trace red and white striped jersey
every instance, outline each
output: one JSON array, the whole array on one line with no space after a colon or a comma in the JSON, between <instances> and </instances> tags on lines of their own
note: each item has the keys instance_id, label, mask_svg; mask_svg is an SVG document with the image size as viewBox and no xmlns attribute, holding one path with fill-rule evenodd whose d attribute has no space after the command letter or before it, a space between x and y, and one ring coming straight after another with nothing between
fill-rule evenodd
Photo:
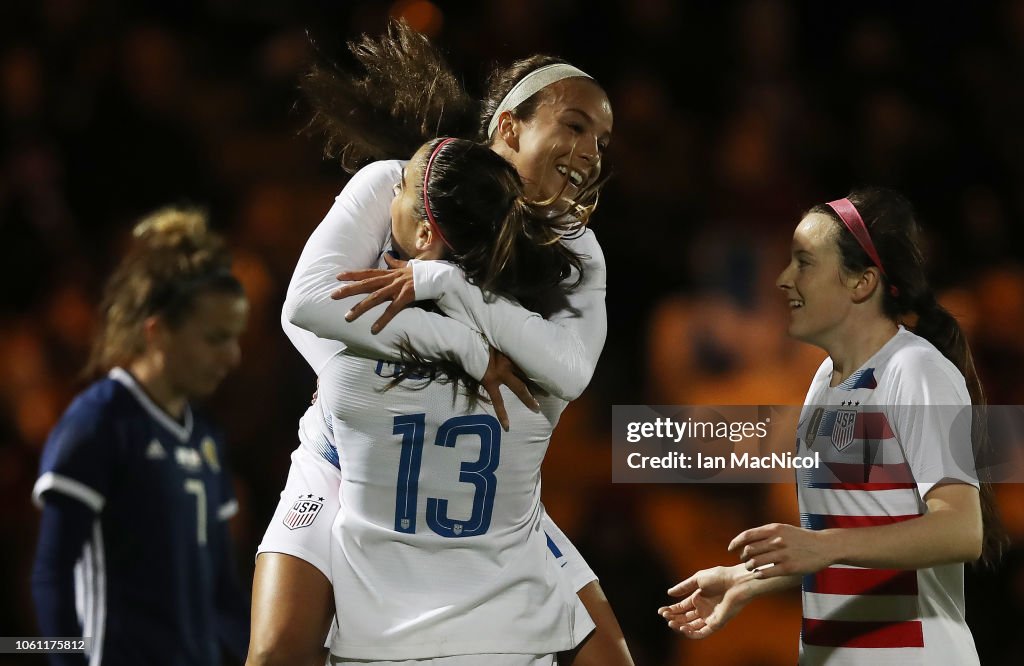
<instances>
[{"instance_id":1,"label":"red and white striped jersey","mask_svg":"<svg viewBox=\"0 0 1024 666\"><path fill-rule=\"evenodd\" d=\"M977 485L971 442L971 400L962 374L931 343L901 327L898 333L856 372L836 387L830 387L833 366L830 358L825 360L812 381L799 422L797 446L801 453L819 452L822 462L821 468L798 472L798 492L802 526L809 529L852 528L891 524L915 518L928 511L923 499L937 482L952 480ZM916 570L884 570L835 565L803 578L803 614L800 663L837 665L884 664L978 664L978 656L965 619L963 563Z\"/></svg>"}]
</instances>

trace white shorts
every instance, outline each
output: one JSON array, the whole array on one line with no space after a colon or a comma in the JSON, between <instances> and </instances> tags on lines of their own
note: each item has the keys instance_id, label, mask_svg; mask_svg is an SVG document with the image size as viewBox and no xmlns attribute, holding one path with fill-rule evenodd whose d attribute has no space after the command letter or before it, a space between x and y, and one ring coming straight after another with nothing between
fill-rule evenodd
<instances>
[{"instance_id":1,"label":"white shorts","mask_svg":"<svg viewBox=\"0 0 1024 666\"><path fill-rule=\"evenodd\" d=\"M291 555L312 564L330 580L331 528L339 508L339 492L341 473L337 468L300 445L291 455L292 464L279 503L256 553L273 552ZM548 538L548 547L556 557L564 574L574 590L578 591L598 578L577 549L544 510L542 514L541 526ZM317 515L309 516L314 510Z\"/></svg>"},{"instance_id":2,"label":"white shorts","mask_svg":"<svg viewBox=\"0 0 1024 666\"><path fill-rule=\"evenodd\" d=\"M256 553L270 552L281 553L302 559L320 570L327 579L331 581L331 528L339 509L340 472L332 464L310 452L301 445L292 453L288 477L278 505Z\"/></svg>"},{"instance_id":3,"label":"white shorts","mask_svg":"<svg viewBox=\"0 0 1024 666\"><path fill-rule=\"evenodd\" d=\"M591 582L599 579L576 548L568 538L551 519L542 505L541 527L548 538L548 547L556 557L563 573L571 584L573 589L577 592Z\"/></svg>"},{"instance_id":4,"label":"white shorts","mask_svg":"<svg viewBox=\"0 0 1024 666\"><path fill-rule=\"evenodd\" d=\"M257 553L272 552L286 554L303 560L314 566L330 581L332 577L331 559L333 540L332 528L340 508L339 495L341 476L339 469L313 451L301 445L292 454L288 477L278 505L258 549ZM447 656L424 660L392 661L363 660L331 655L329 664L369 664L419 666L475 666L485 662L489 666L550 666L556 662L552 655L538 655L502 653ZM567 590L577 591L597 578L575 547L543 511L541 526L547 538L547 546L564 578ZM579 598L575 596L576 631L581 640L596 627ZM336 629L336 618L324 646L331 647Z\"/></svg>"},{"instance_id":5,"label":"white shorts","mask_svg":"<svg viewBox=\"0 0 1024 666\"><path fill-rule=\"evenodd\" d=\"M458 655L417 660L389 661L354 660L331 656L327 662L332 666L354 666L371 664L377 666L479 666L483 664L490 666L555 666L557 662L556 655L485 654L475 654L471 655Z\"/></svg>"}]
</instances>

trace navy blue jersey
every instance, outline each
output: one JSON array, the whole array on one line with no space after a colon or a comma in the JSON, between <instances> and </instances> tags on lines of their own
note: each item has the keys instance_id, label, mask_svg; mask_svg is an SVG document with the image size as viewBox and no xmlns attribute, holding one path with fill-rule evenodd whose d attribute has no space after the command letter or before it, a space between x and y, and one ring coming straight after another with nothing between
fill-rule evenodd
<instances>
[{"instance_id":1,"label":"navy blue jersey","mask_svg":"<svg viewBox=\"0 0 1024 666\"><path fill-rule=\"evenodd\" d=\"M181 424L159 409L128 372L115 367L107 377L94 383L76 398L51 433L43 451L39 476L32 495L39 505L57 494L77 499L95 512L92 530L74 570L75 604L83 635L94 638L89 664L207 666L221 663L219 636L223 636L223 606L230 547L225 521L238 510L225 464L222 437L209 423L186 407Z\"/></svg>"}]
</instances>

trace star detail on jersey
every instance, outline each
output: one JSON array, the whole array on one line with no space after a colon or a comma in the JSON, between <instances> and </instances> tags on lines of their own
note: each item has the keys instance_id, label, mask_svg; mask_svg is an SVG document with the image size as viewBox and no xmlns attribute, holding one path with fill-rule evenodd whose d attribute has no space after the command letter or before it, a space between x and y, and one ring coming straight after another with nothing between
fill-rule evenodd
<instances>
[{"instance_id":1,"label":"star detail on jersey","mask_svg":"<svg viewBox=\"0 0 1024 666\"><path fill-rule=\"evenodd\" d=\"M201 449L203 457L206 461L211 471L215 473L219 473L221 469L218 458L216 449L216 445L214 441L211 437L204 437L201 443Z\"/></svg>"}]
</instances>

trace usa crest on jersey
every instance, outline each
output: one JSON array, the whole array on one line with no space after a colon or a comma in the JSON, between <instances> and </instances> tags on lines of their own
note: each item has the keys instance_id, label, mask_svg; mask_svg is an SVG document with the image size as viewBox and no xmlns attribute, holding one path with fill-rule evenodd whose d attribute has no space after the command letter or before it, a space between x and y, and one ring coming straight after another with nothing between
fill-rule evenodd
<instances>
[{"instance_id":1,"label":"usa crest on jersey","mask_svg":"<svg viewBox=\"0 0 1024 666\"><path fill-rule=\"evenodd\" d=\"M858 411L854 410L847 410L838 410L832 436L832 440L836 450L841 452L852 443L855 436L856 423Z\"/></svg>"},{"instance_id":2,"label":"usa crest on jersey","mask_svg":"<svg viewBox=\"0 0 1024 666\"><path fill-rule=\"evenodd\" d=\"M285 526L292 530L309 526L313 523L323 506L323 498L318 498L310 494L305 496L300 496L283 518L283 522Z\"/></svg>"}]
</instances>

